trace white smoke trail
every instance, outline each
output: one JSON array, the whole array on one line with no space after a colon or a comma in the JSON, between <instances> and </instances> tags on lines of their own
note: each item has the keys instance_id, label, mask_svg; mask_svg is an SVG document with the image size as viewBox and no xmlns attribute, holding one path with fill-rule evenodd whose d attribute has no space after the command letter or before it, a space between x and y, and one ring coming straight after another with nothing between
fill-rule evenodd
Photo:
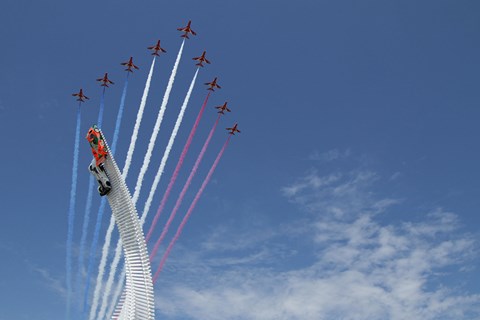
<instances>
[{"instance_id":1,"label":"white smoke trail","mask_svg":"<svg viewBox=\"0 0 480 320\"><path fill-rule=\"evenodd\" d=\"M142 119L144 110L145 108L150 86L151 81L153 73L155 62L155 55L153 59L144 90L139 109L138 111L134 128L131 138L130 146L127 152L127 155L124 167L122 173L123 178L126 179L128 173L132 158L135 147L136 142L138 135L138 133Z\"/></svg>"},{"instance_id":2,"label":"white smoke trail","mask_svg":"<svg viewBox=\"0 0 480 320\"><path fill-rule=\"evenodd\" d=\"M122 244L121 240L119 240L116 247L115 252L114 258L112 262L110 272L107 281L105 285L105 291L103 295L100 310L96 319L104 319L107 306L107 300L112 290L112 286L114 281L114 277L121 257L122 249ZM122 270L119 281L124 282L120 279L123 279L125 272L126 271Z\"/></svg>"},{"instance_id":3,"label":"white smoke trail","mask_svg":"<svg viewBox=\"0 0 480 320\"><path fill-rule=\"evenodd\" d=\"M141 225L143 226L154 196L155 192L165 168L169 155L179 129L192 92L195 84L199 69L197 68L181 108L174 127L158 169L143 212L141 218ZM114 273L111 272L107 281L106 288L107 286L106 293L103 297L101 310L98 318L103 319L105 315L106 303L107 298L110 294L111 286L113 283L113 279ZM122 250L120 243L117 246L115 253L114 262L112 262L112 269L117 268ZM122 289L122 285L117 285L116 290L118 290L114 292L112 304L114 305L120 294ZM119 282L123 283L123 278L125 275L125 270L124 267L120 275ZM113 278L109 278L111 274Z\"/></svg>"},{"instance_id":4,"label":"white smoke trail","mask_svg":"<svg viewBox=\"0 0 480 320\"><path fill-rule=\"evenodd\" d=\"M119 301L120 295L123 292L122 289L125 283L125 277L126 273L125 266L124 266L120 275L119 280L116 287L109 306L107 313L108 315L112 315L118 303L120 308L123 307L123 303Z\"/></svg>"},{"instance_id":5,"label":"white smoke trail","mask_svg":"<svg viewBox=\"0 0 480 320\"><path fill-rule=\"evenodd\" d=\"M101 289L103 278L106 268L106 264L112 235L115 225L115 221L113 215L111 215L110 223L106 233L104 245L102 249L102 255L99 266L99 272L97 276L93 299L92 304L89 315L89 320L94 320L96 311L98 307L100 291Z\"/></svg>"},{"instance_id":6,"label":"white smoke trail","mask_svg":"<svg viewBox=\"0 0 480 320\"><path fill-rule=\"evenodd\" d=\"M112 215L107 231L104 245L102 249L102 255L99 266L99 272L97 276L92 305L90 310L89 319L93 320L100 301L100 292L102 288L103 281L103 277L105 273L105 269L108 256L108 252L110 248L111 238L115 226L115 222ZM137 115L133 133L132 134L131 140L126 159L122 175L125 180L130 166L133 153L138 135L138 133L146 104L156 59L154 56L149 72L140 105Z\"/></svg>"},{"instance_id":7,"label":"white smoke trail","mask_svg":"<svg viewBox=\"0 0 480 320\"><path fill-rule=\"evenodd\" d=\"M81 113L81 100L78 105L77 112L74 149L72 173L72 180L70 196L70 201L68 215L67 243L66 248L67 248L66 255L66 271L67 293L67 298L66 319L70 319L70 313L72 290L72 252L73 238L74 224L75 212L76 194L78 175L79 144L80 139Z\"/></svg>"},{"instance_id":8,"label":"white smoke trail","mask_svg":"<svg viewBox=\"0 0 480 320\"><path fill-rule=\"evenodd\" d=\"M179 63L181 58L185 42L185 39L182 43L169 79L165 93L162 102L154 127L148 146L147 150L137 181L132 201L135 206L140 193L144 177L148 168L156 141L166 108L173 85L178 68ZM102 305L104 300L110 295L114 277L116 273L122 250L120 240L116 246L114 259L111 266L104 293L103 292L104 297L102 300ZM94 320L95 311L90 313L90 320ZM110 226L114 227L114 221L112 218L108 229L110 230ZM110 239L108 239L108 245L110 245ZM126 177L125 171L122 176ZM106 307L106 300L105 302L104 310ZM97 319L102 319L102 317L97 317ZM107 250L105 254L108 254L108 248ZM102 260L104 257L102 251ZM107 238L105 244L107 244Z\"/></svg>"},{"instance_id":9,"label":"white smoke trail","mask_svg":"<svg viewBox=\"0 0 480 320\"><path fill-rule=\"evenodd\" d=\"M142 186L144 176L148 168L151 158L153 150L160 128L169 98L173 85L182 53L185 41L184 39L181 46L174 65L163 99L151 137L149 143L142 167L141 167L140 171L135 188L134 194L132 200L134 204L137 202Z\"/></svg>"},{"instance_id":10,"label":"white smoke trail","mask_svg":"<svg viewBox=\"0 0 480 320\"><path fill-rule=\"evenodd\" d=\"M145 224L146 217L150 208L157 187L160 181L162 175L170 152L175 138L177 134L179 128L182 121L183 115L188 103L194 86L199 69L198 68L191 83L189 89L185 98L179 115L170 139L166 148L165 152L154 180L153 184L146 202L144 208L141 218L141 225Z\"/></svg>"}]
</instances>

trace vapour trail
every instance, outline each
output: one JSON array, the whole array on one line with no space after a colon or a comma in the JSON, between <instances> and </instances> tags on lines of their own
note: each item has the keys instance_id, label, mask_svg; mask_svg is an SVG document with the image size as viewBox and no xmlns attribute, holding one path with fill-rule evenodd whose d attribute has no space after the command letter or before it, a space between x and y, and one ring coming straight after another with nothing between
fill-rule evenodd
<instances>
[{"instance_id":1,"label":"vapour trail","mask_svg":"<svg viewBox=\"0 0 480 320\"><path fill-rule=\"evenodd\" d=\"M122 175L125 180L127 176L135 147L136 142L144 111L149 91L151 81L155 64L156 56L154 56L152 62L144 90L139 109L137 113L136 120L129 147L124 167L122 171Z\"/></svg>"},{"instance_id":2,"label":"vapour trail","mask_svg":"<svg viewBox=\"0 0 480 320\"><path fill-rule=\"evenodd\" d=\"M163 156L158 170L148 197L147 199L148 209L146 204L141 217L141 223L142 227L145 222L148 211L159 183L165 167L172 147L182 121L184 113L188 105L193 88L194 87L199 70L198 67L193 78L186 96L182 105L181 110L177 118L173 131ZM190 145L192 139L195 132L189 134L193 136L188 138L189 142L188 145ZM207 97L202 108L201 114L202 113L208 100L208 94ZM196 121L198 127L198 123L200 119ZM146 240L148 243L148 238ZM182 154L184 153L182 150Z\"/></svg>"},{"instance_id":3,"label":"vapour trail","mask_svg":"<svg viewBox=\"0 0 480 320\"><path fill-rule=\"evenodd\" d=\"M93 192L95 184L95 180L92 174L89 175L89 180L86 207L83 220L82 230L79 251L79 255L77 275L75 288L80 291L81 284L82 272L84 265L84 258L86 242L88 231L89 222L91 214L93 196ZM98 127L102 127L104 108L106 87L103 87L100 103L99 114L98 113L97 123Z\"/></svg>"},{"instance_id":4,"label":"vapour trail","mask_svg":"<svg viewBox=\"0 0 480 320\"><path fill-rule=\"evenodd\" d=\"M220 115L219 114L216 120L208 135L191 171L184 186L181 191L173 209L164 227L160 236L155 244L155 245L150 256L150 259L152 262L161 244L167 233L172 222L175 217L177 212L179 209L195 175L206 151L220 119Z\"/></svg>"},{"instance_id":5,"label":"vapour trail","mask_svg":"<svg viewBox=\"0 0 480 320\"><path fill-rule=\"evenodd\" d=\"M142 167L141 167L138 179L135 188L134 194L132 200L134 204L137 202L142 186L144 176L148 168L151 158L152 154L155 144L160 128L169 98L173 85L183 50L185 40L183 40L167 85L167 86L160 109L154 127L149 143Z\"/></svg>"},{"instance_id":6,"label":"vapour trail","mask_svg":"<svg viewBox=\"0 0 480 320\"><path fill-rule=\"evenodd\" d=\"M125 267L123 267L122 272L116 285L114 293L110 302L109 307L107 313L108 315L112 315L117 305L117 303L121 303L119 299L120 299L120 295L126 292L122 291L122 290L125 283Z\"/></svg>"},{"instance_id":7,"label":"vapour trail","mask_svg":"<svg viewBox=\"0 0 480 320\"><path fill-rule=\"evenodd\" d=\"M165 167L174 142L179 129L192 92L195 84L199 70L198 67L192 80L185 98L179 113L162 158L156 175L154 184L158 184ZM102 319L104 318L107 306L107 300L111 293L115 275L119 264L122 252L122 245L120 241L118 241L116 246L114 259L112 263L109 275L107 280L105 289L99 314L98 313L97 319ZM144 213L141 218L141 225L143 225L147 215ZM123 277L124 272L123 269L119 277Z\"/></svg>"},{"instance_id":8,"label":"vapour trail","mask_svg":"<svg viewBox=\"0 0 480 320\"><path fill-rule=\"evenodd\" d=\"M88 294L90 285L90 281L95 263L95 257L102 220L106 205L106 198L102 197L97 217L92 244L90 250L89 262L87 272L86 288L85 288L83 313L86 314L88 302ZM115 126L114 133L112 140L112 144L110 149L113 155L115 152L118 140L124 109L128 84L129 73L127 73L120 104ZM101 285L101 280L103 277L103 272L101 271L105 269L106 260L106 253L102 251L102 257L105 261L100 261L99 272L97 278L91 310L95 305L95 310L98 305L98 298ZM101 267L103 262L103 268Z\"/></svg>"},{"instance_id":9,"label":"vapour trail","mask_svg":"<svg viewBox=\"0 0 480 320\"><path fill-rule=\"evenodd\" d=\"M66 250L66 277L67 295L66 318L67 320L70 319L70 313L72 289L72 254L73 234L73 230L75 215L76 194L78 174L79 143L80 134L81 114L81 103L80 101L77 110L76 125L74 149L73 156L72 179L71 187L69 208L68 215L67 239Z\"/></svg>"},{"instance_id":10,"label":"vapour trail","mask_svg":"<svg viewBox=\"0 0 480 320\"><path fill-rule=\"evenodd\" d=\"M153 277L153 283L155 283L174 245L180 236L182 231L190 216L197 203L210 179L218 164L223 154L229 143L231 136L230 135L224 144L222 148L216 158L213 164L206 177L197 193L188 210L177 230L175 235L170 242L162 258L158 268Z\"/></svg>"},{"instance_id":11,"label":"vapour trail","mask_svg":"<svg viewBox=\"0 0 480 320\"><path fill-rule=\"evenodd\" d=\"M198 67L196 71L184 100L176 121L166 148L161 161L151 189L147 201L149 207L151 203L157 187L164 170L174 142L181 124L191 96L198 74L199 69ZM110 272L106 286L110 287L106 292L108 293L103 296L99 314L98 313L97 319L102 319L104 318L107 305L107 301L108 296L111 291L111 287L113 285L113 281L114 273ZM109 304L114 306L120 295L123 287L123 282L122 280L125 276L125 267L123 267L119 277L119 280L111 300ZM122 250L121 244L119 241L115 250L115 259L116 258L121 256ZM148 214L148 209L143 211L140 221L142 227ZM119 257L116 265L114 260L112 267L117 268L117 265L120 261ZM146 204L144 208L148 208Z\"/></svg>"},{"instance_id":12,"label":"vapour trail","mask_svg":"<svg viewBox=\"0 0 480 320\"><path fill-rule=\"evenodd\" d=\"M169 98L171 92L182 54L185 42L185 40L183 40L175 61L164 95L149 143L147 150L137 181L132 201L135 206L138 199L144 176L148 168L153 150L163 118ZM106 260L111 240L111 235L113 231L115 224L113 217L111 217L110 223L108 228L104 247L105 251L103 251L101 261ZM90 314L90 320L94 320L97 306L98 306L98 301L94 301L95 305L95 309L92 308ZM97 287L101 286L102 281L105 270L99 271L99 275L101 274L102 278L97 278ZM105 269L105 264L101 266ZM112 272L113 263L110 271ZM98 292L101 291L99 287Z\"/></svg>"},{"instance_id":13,"label":"vapour trail","mask_svg":"<svg viewBox=\"0 0 480 320\"><path fill-rule=\"evenodd\" d=\"M209 98L211 92L209 92L206 97L199 112L185 144L173 173L161 202L160 206L153 220L146 237L146 241L148 242L156 225L174 184L177 178L191 144L194 136L198 127ZM159 181L155 180L145 206L144 211L142 215L142 224L144 223L152 202Z\"/></svg>"}]
</instances>

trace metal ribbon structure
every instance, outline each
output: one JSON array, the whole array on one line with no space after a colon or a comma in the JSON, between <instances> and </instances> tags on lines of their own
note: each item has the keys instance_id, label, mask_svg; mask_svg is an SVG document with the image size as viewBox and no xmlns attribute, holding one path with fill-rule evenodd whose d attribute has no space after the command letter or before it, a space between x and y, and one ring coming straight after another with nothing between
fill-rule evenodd
<instances>
[{"instance_id":1,"label":"metal ribbon structure","mask_svg":"<svg viewBox=\"0 0 480 320\"><path fill-rule=\"evenodd\" d=\"M104 139L108 154L105 161L104 165L112 187L107 196L110 205L119 231L125 258L126 276L126 282L123 308L121 318L128 320L154 320L154 295L150 262L146 244L138 214L134 205L129 191L107 143L104 135L101 133ZM119 316L114 314L111 319L115 319Z\"/></svg>"}]
</instances>

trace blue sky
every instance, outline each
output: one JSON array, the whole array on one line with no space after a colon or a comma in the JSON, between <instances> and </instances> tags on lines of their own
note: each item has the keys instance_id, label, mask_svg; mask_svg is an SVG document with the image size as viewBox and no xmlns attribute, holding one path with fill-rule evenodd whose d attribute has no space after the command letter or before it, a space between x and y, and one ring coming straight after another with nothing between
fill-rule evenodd
<instances>
[{"instance_id":1,"label":"blue sky","mask_svg":"<svg viewBox=\"0 0 480 320\"><path fill-rule=\"evenodd\" d=\"M150 186L177 113L195 70L191 58L205 50L213 63L200 71L198 84L218 76L223 89L214 93L167 209L171 207L215 118L213 107L228 100L233 111L220 122L221 129L238 121L241 132L231 143L162 274L156 288L157 318L176 319L472 319L480 317L480 283L478 279L479 201L478 100L480 4L475 1L232 1L133 2L108 0L77 3L54 0L35 2L6 0L0 13L2 71L0 75L0 124L6 138L0 169L0 194L3 222L0 226L0 273L0 319L63 319L65 307L65 249L76 105L70 94L82 87L91 100L83 106L75 241L78 246L87 188L90 149L82 137L97 116L101 91L94 79L106 72L116 84L107 92L103 131L111 137L125 75L119 64L132 56L141 69L131 76L116 159L122 167L151 59L146 48L160 39L168 52L158 60L134 158L127 183L133 189L181 38L175 29L190 20L198 36L187 42L145 185ZM156 208L206 92L197 84L155 201ZM218 131L179 214L183 215L226 136ZM143 204L149 189L145 187L138 203ZM103 220L103 234L109 221Z\"/></svg>"}]
</instances>

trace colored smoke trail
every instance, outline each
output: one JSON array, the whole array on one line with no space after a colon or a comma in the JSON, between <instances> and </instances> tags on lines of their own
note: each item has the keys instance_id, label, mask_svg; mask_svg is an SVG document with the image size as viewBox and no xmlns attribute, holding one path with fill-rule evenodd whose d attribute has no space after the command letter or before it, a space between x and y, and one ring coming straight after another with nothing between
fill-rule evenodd
<instances>
[{"instance_id":1,"label":"colored smoke trail","mask_svg":"<svg viewBox=\"0 0 480 320\"><path fill-rule=\"evenodd\" d=\"M190 216L197 203L203 192L206 186L209 182L213 173L215 170L225 150L229 143L231 136L229 136L216 158L213 164L201 186L197 193L188 210L177 230L175 235L169 244L162 258L159 266L153 277L153 283L155 283L174 245L180 236L182 231Z\"/></svg>"},{"instance_id":2,"label":"colored smoke trail","mask_svg":"<svg viewBox=\"0 0 480 320\"><path fill-rule=\"evenodd\" d=\"M86 288L85 288L83 312L85 315L88 304L88 296L91 278L95 262L95 256L97 249L102 220L106 205L106 201L105 197L102 197L97 217L92 244L90 250L89 262L87 272ZM110 225L114 224L113 216L111 216L109 228L107 231L106 241L104 246L102 249L102 255L99 267L99 272L97 276L92 305L90 312L90 318L93 319L98 303L100 291L108 253L108 249L110 244L111 232L113 232L113 227L110 229ZM124 109L128 84L129 73L127 73L116 121L114 133L110 150L112 154L114 154L118 140ZM108 232L112 229L109 236Z\"/></svg>"},{"instance_id":3,"label":"colored smoke trail","mask_svg":"<svg viewBox=\"0 0 480 320\"><path fill-rule=\"evenodd\" d=\"M101 128L103 120L104 107L105 103L105 97L106 87L103 87L103 89L101 97L100 106L97 122L97 126Z\"/></svg>"},{"instance_id":4,"label":"colored smoke trail","mask_svg":"<svg viewBox=\"0 0 480 320\"><path fill-rule=\"evenodd\" d=\"M80 101L77 110L76 125L74 149L73 157L72 178L69 207L68 216L67 240L66 249L66 275L67 297L66 315L66 319L70 319L70 313L72 289L72 255L73 233L74 222L75 216L76 194L78 174L79 143L80 135L81 113L81 103Z\"/></svg>"},{"instance_id":5,"label":"colored smoke trail","mask_svg":"<svg viewBox=\"0 0 480 320\"><path fill-rule=\"evenodd\" d=\"M130 167L133 154L135 147L136 142L144 111L149 91L155 63L155 57L154 55L150 69L145 86L139 109L137 115L135 124L133 132L131 137L131 141L127 152L127 156L124 167L122 173L123 178L126 179Z\"/></svg>"},{"instance_id":6,"label":"colored smoke trail","mask_svg":"<svg viewBox=\"0 0 480 320\"><path fill-rule=\"evenodd\" d=\"M79 290L81 286L81 282L82 272L84 265L84 256L85 252L86 240L88 232L88 227L91 214L93 195L95 185L95 181L94 177L90 173L89 178L87 200L83 221L81 237L79 249L79 258L77 276L75 288ZM103 87L103 91L101 96L99 112L97 121L97 125L101 128L103 120L104 107L105 101L105 87Z\"/></svg>"},{"instance_id":7,"label":"colored smoke trail","mask_svg":"<svg viewBox=\"0 0 480 320\"><path fill-rule=\"evenodd\" d=\"M179 113L165 150L152 187L148 198L153 198L154 193L162 175L179 129L194 87L199 70L198 68L194 75ZM99 315L98 313L97 319L102 319L104 318L107 306L107 300L111 293L115 275L119 264L122 252L122 246L119 240L115 249L115 254L113 262L112 261L110 272L106 284L106 288L103 295ZM141 218L141 225L143 226L147 213L144 211ZM124 271L120 272L120 279L123 279Z\"/></svg>"},{"instance_id":8,"label":"colored smoke trail","mask_svg":"<svg viewBox=\"0 0 480 320\"><path fill-rule=\"evenodd\" d=\"M198 156L193 167L183 188L167 221L164 227L160 236L155 244L155 245L150 256L150 261L152 261L156 254L164 238L165 237L172 222L175 217L178 210L188 189L189 188L201 162L215 131L217 126L220 119L220 114L218 116ZM159 206L158 214L161 208Z\"/></svg>"},{"instance_id":9,"label":"colored smoke trail","mask_svg":"<svg viewBox=\"0 0 480 320\"><path fill-rule=\"evenodd\" d=\"M209 92L206 97L199 112L185 144L173 173L161 202L160 206L153 220L146 237L147 243L150 238L162 211L168 198L172 188L177 178L191 144L194 136L198 127L209 98L211 92ZM155 179L154 184L145 205L144 211L142 215L142 223L144 223L147 214L150 208L158 183L157 179Z\"/></svg>"}]
</instances>

